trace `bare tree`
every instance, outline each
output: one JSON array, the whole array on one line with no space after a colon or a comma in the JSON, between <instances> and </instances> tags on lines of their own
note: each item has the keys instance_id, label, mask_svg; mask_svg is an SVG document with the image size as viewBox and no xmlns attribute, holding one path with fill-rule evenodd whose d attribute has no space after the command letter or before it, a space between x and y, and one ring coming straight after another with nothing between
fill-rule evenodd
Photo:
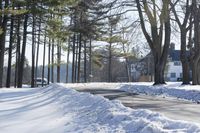
<instances>
[{"instance_id":1,"label":"bare tree","mask_svg":"<svg viewBox=\"0 0 200 133\"><path fill-rule=\"evenodd\" d=\"M192 0L192 10L194 21L194 45L193 52L192 67L192 77L193 85L195 85L200 84L200 79L198 79L198 78L200 74L200 72L198 70L200 59L200 32L200 19L199 21L200 15L200 9L198 5L197 4L197 0Z\"/></svg>"},{"instance_id":2,"label":"bare tree","mask_svg":"<svg viewBox=\"0 0 200 133\"><path fill-rule=\"evenodd\" d=\"M189 55L187 53L187 34L192 24L191 24L189 20L190 20L191 12L191 5L189 1L189 0L185 1L187 2L185 3L184 2L180 0L178 1L174 2L176 3L171 3L173 14L174 12L175 19L179 27L180 31L181 50L180 57L182 63L183 77L183 84L190 84L190 74L189 59ZM184 3L184 6L183 4L185 10L184 14L181 15L181 16L178 14L176 8L175 10L176 5L178 2L183 3ZM183 20L180 19L184 18L183 19Z\"/></svg>"},{"instance_id":3,"label":"bare tree","mask_svg":"<svg viewBox=\"0 0 200 133\"><path fill-rule=\"evenodd\" d=\"M164 78L164 72L167 60L170 42L171 33L170 20L169 13L170 15L170 0L162 0L162 8L158 5L157 5L155 0L152 0L152 2L146 0L142 0L142 2L139 1L141 0L136 0L137 7L140 19L141 27L144 35L150 47L151 51L153 55L155 67L154 69L155 73L154 85L160 84L164 84L165 83ZM145 25L145 20L144 15L146 15L148 19L150 26L150 32L151 34L148 33L147 28ZM161 10L161 11L158 17L158 11ZM152 8L149 7L152 6ZM156 8L159 7L159 9Z\"/></svg>"}]
</instances>

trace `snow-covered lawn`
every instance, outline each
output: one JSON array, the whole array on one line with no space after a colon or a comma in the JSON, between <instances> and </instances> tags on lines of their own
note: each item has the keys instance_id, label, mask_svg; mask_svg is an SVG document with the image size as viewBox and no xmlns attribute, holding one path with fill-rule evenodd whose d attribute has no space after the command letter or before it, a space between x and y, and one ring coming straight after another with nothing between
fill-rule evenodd
<instances>
[{"instance_id":1,"label":"snow-covered lawn","mask_svg":"<svg viewBox=\"0 0 200 133\"><path fill-rule=\"evenodd\" d=\"M181 82L170 82L165 85L153 86L151 85L154 83L145 83L137 82L139 83L121 84L119 88L119 89L132 93L144 94L149 95L155 95L167 97L172 97L179 98L179 99L192 101L198 103L200 103L200 86L185 85L181 85Z\"/></svg>"},{"instance_id":2,"label":"snow-covered lawn","mask_svg":"<svg viewBox=\"0 0 200 133\"><path fill-rule=\"evenodd\" d=\"M148 110L135 110L125 107L118 101L110 101L104 98L99 96L95 96L87 93L80 93L70 89L65 88L61 86L55 84L48 87L32 89L28 88L18 89L0 89L0 132L5 133L66 133L70 132L75 133L79 132L104 133L128 132L133 133L168 133L181 132L196 133L200 132L200 127L194 124L181 121L177 121L171 120L157 113L152 112Z\"/></svg>"}]
</instances>

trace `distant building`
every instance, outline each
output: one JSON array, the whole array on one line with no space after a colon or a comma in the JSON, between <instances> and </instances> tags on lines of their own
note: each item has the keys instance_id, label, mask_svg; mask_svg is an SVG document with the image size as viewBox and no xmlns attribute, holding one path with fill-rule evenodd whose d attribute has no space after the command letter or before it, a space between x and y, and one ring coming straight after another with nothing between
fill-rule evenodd
<instances>
[{"instance_id":1,"label":"distant building","mask_svg":"<svg viewBox=\"0 0 200 133\"><path fill-rule=\"evenodd\" d=\"M133 81L140 82L149 82L153 80L154 71L153 68L154 68L153 57L151 53L148 54L143 58L134 62L132 62L131 67L131 73Z\"/></svg>"},{"instance_id":2,"label":"distant building","mask_svg":"<svg viewBox=\"0 0 200 133\"><path fill-rule=\"evenodd\" d=\"M148 54L143 58L137 61L132 63L131 66L131 74L134 80L132 81L136 81L145 82L152 81L154 76L154 62L153 57L151 53ZM168 60L166 66L165 75L165 80L168 81L178 81L182 80L182 65L180 59L180 50L175 50L175 44L173 43L171 43L169 51ZM189 55L189 51L187 54Z\"/></svg>"},{"instance_id":3,"label":"distant building","mask_svg":"<svg viewBox=\"0 0 200 133\"><path fill-rule=\"evenodd\" d=\"M165 79L167 81L178 81L182 80L182 75L183 77L182 70L182 64L180 60L180 52L182 51L178 50L175 50L175 44L173 43L171 43L169 53L167 65L166 64ZM189 52L186 53L189 55Z\"/></svg>"}]
</instances>

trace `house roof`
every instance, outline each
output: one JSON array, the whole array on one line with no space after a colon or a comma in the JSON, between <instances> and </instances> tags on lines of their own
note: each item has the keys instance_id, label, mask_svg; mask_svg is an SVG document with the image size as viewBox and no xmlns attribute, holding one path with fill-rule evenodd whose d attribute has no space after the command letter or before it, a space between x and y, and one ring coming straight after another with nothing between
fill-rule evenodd
<instances>
[{"instance_id":1,"label":"house roof","mask_svg":"<svg viewBox=\"0 0 200 133\"><path fill-rule=\"evenodd\" d=\"M173 48L169 48L169 54L168 52L169 57L171 60L172 61L180 61L180 55L181 51L179 50L175 50L175 47L171 47ZM146 56L136 62L143 62L148 60L150 58L153 62L153 57L152 52L149 52ZM190 51L188 51L186 52L187 56L190 56Z\"/></svg>"},{"instance_id":2,"label":"house roof","mask_svg":"<svg viewBox=\"0 0 200 133\"><path fill-rule=\"evenodd\" d=\"M180 61L180 50L170 50L169 55L169 59L170 57L172 61ZM188 50L186 54L187 54L188 57L190 54L190 52Z\"/></svg>"},{"instance_id":3,"label":"house roof","mask_svg":"<svg viewBox=\"0 0 200 133\"><path fill-rule=\"evenodd\" d=\"M153 60L153 57L152 52L149 52L146 56L139 60L139 62L147 61L149 58Z\"/></svg>"},{"instance_id":4,"label":"house roof","mask_svg":"<svg viewBox=\"0 0 200 133\"><path fill-rule=\"evenodd\" d=\"M170 57L172 61L180 61L180 50L170 50L169 55L169 59Z\"/></svg>"}]
</instances>

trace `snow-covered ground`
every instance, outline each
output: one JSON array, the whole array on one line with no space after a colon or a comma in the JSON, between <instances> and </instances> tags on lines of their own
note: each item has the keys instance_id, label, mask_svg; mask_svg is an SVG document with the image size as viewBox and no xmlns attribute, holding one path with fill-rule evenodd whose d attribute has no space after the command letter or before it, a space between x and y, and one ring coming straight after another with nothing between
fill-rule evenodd
<instances>
[{"instance_id":1,"label":"snow-covered ground","mask_svg":"<svg viewBox=\"0 0 200 133\"><path fill-rule=\"evenodd\" d=\"M118 101L110 101L104 98L99 96L95 96L87 93L81 93L55 84L48 87L32 89L28 88L18 89L0 89L0 132L5 133L27 133L31 132L38 133L54 133L83 132L87 132L97 133L95 132L106 133L126 132L135 133L161 133L165 132L168 133L181 132L196 133L200 132L200 127L193 123L189 123L181 121L177 121L171 120L157 113L152 112L148 110L135 110L125 107Z\"/></svg>"},{"instance_id":2,"label":"snow-covered ground","mask_svg":"<svg viewBox=\"0 0 200 133\"><path fill-rule=\"evenodd\" d=\"M119 89L132 93L144 94L149 95L154 95L167 97L171 97L178 98L184 100L188 100L193 102L200 103L200 86L185 85L181 85L181 82L170 82L165 85L152 86L153 83L141 83L142 82L138 83L122 84L121 84L118 89Z\"/></svg>"}]
</instances>

